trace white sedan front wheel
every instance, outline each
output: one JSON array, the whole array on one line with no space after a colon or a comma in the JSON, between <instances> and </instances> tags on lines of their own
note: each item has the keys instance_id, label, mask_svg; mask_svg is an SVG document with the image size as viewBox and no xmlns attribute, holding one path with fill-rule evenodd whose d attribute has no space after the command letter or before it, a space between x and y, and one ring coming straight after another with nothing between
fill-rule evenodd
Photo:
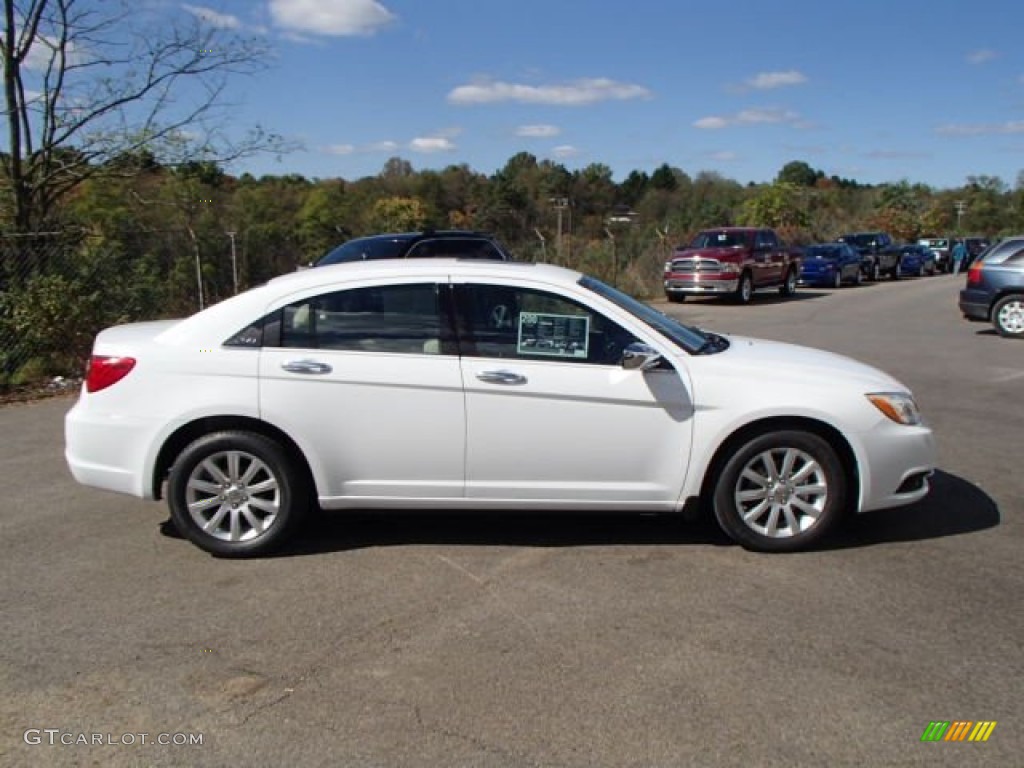
<instances>
[{"instance_id":1,"label":"white sedan front wheel","mask_svg":"<svg viewBox=\"0 0 1024 768\"><path fill-rule=\"evenodd\" d=\"M749 440L733 453L718 476L714 494L714 510L716 518L727 535L746 548L756 551L779 552L803 549L820 540L838 520L845 506L846 490L845 475L835 449L819 435L803 431L781 431L762 434Z\"/></svg>"}]
</instances>

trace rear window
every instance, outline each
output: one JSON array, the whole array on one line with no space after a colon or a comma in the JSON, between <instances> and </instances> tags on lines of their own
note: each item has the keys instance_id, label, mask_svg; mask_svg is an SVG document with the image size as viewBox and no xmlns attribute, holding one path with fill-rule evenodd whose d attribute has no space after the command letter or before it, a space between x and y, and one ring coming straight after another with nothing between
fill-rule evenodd
<instances>
[{"instance_id":1,"label":"rear window","mask_svg":"<svg viewBox=\"0 0 1024 768\"><path fill-rule=\"evenodd\" d=\"M407 246L408 240L403 238L371 237L351 240L337 247L319 260L316 266L322 266L339 263L356 261L380 259L401 258Z\"/></svg>"},{"instance_id":2,"label":"rear window","mask_svg":"<svg viewBox=\"0 0 1024 768\"><path fill-rule=\"evenodd\" d=\"M989 264L997 264L1002 263L1021 254L1024 250L1024 238L1013 238L997 243L978 256L977 261Z\"/></svg>"}]
</instances>

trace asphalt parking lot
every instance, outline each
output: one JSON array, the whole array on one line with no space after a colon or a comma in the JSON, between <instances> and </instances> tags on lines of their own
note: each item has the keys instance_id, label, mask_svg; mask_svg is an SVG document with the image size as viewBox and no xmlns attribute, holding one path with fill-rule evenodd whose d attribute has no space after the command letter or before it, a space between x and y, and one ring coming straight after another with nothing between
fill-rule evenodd
<instances>
[{"instance_id":1,"label":"asphalt parking lot","mask_svg":"<svg viewBox=\"0 0 1024 768\"><path fill-rule=\"evenodd\" d=\"M282 556L252 561L215 560L172 533L165 507L75 486L62 460L62 421L69 399L0 408L0 479L3 483L0 680L1 765L646 766L865 766L1020 765L1024 728L1024 567L1024 470L1020 462L1024 417L1024 346L960 319L955 300L962 279L942 276L834 290L803 289L792 301L760 293L746 308L706 299L661 307L695 324L721 331L803 343L847 354L884 368L911 386L938 439L941 464L930 497L911 507L859 516L818 552L757 556L730 544L712 525L652 517L485 517L442 515L335 515L317 521ZM997 721L986 743L921 743L924 728L934 721Z\"/></svg>"}]
</instances>

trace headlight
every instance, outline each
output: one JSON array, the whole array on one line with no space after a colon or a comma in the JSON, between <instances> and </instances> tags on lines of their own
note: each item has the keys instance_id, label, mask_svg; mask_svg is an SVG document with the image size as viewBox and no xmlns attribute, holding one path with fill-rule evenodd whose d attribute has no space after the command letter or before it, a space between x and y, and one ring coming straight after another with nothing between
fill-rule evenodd
<instances>
[{"instance_id":1,"label":"headlight","mask_svg":"<svg viewBox=\"0 0 1024 768\"><path fill-rule=\"evenodd\" d=\"M664 267L664 271L667 272L671 272L672 270L672 261L666 261Z\"/></svg>"},{"instance_id":2,"label":"headlight","mask_svg":"<svg viewBox=\"0 0 1024 768\"><path fill-rule=\"evenodd\" d=\"M905 425L917 425L921 423L921 415L913 398L909 393L891 392L884 393L871 393L866 395L873 405L894 422Z\"/></svg>"},{"instance_id":3,"label":"headlight","mask_svg":"<svg viewBox=\"0 0 1024 768\"><path fill-rule=\"evenodd\" d=\"M731 262L726 262L721 264L721 272L731 274L738 274L740 270L739 265Z\"/></svg>"}]
</instances>

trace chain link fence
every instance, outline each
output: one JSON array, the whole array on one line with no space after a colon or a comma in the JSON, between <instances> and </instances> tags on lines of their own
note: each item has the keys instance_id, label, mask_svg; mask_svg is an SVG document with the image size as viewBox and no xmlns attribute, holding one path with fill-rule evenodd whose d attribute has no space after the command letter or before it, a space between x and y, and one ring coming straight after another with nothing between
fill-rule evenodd
<instances>
[{"instance_id":1,"label":"chain link fence","mask_svg":"<svg viewBox=\"0 0 1024 768\"><path fill-rule=\"evenodd\" d=\"M71 231L0 236L0 395L69 382L81 376L96 333L108 325L160 316L166 303L168 281L149 259L125 259L116 247L106 245L102 237Z\"/></svg>"}]
</instances>

